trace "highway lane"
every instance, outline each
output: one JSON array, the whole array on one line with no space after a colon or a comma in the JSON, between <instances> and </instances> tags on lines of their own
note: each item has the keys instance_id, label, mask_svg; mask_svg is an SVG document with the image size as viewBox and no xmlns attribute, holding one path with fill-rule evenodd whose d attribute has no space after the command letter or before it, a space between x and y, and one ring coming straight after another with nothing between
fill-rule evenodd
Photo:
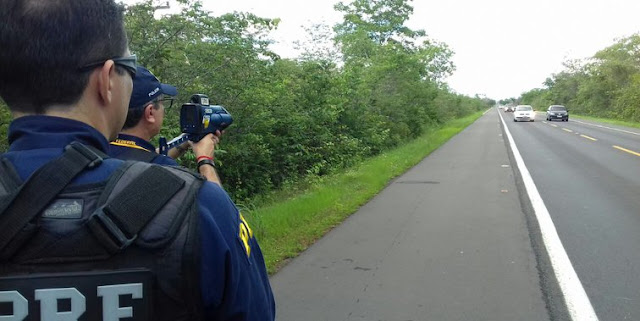
<instances>
[{"instance_id":1,"label":"highway lane","mask_svg":"<svg viewBox=\"0 0 640 321\"><path fill-rule=\"evenodd\" d=\"M628 128L608 124L576 119L573 119L568 122L559 122L555 121L551 122L543 121L545 123L556 128L560 128L566 132L570 131L575 134L593 141L598 141L602 144L607 144L611 147L616 146L628 150L625 152L630 152L636 153L634 155L640 154L640 129L634 128Z\"/></svg>"},{"instance_id":2,"label":"highway lane","mask_svg":"<svg viewBox=\"0 0 640 321\"><path fill-rule=\"evenodd\" d=\"M640 130L602 124L591 121L547 122L543 114L538 114L536 122L514 123L511 113L501 112L529 171L549 212L566 251L600 320L640 320L640 253L638 249L640 245Z\"/></svg>"}]
</instances>

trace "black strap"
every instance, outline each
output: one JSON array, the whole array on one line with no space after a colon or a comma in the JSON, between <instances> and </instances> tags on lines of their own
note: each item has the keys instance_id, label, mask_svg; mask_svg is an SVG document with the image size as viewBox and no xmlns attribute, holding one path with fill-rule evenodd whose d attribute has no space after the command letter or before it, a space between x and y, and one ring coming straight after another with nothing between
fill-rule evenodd
<instances>
[{"instance_id":1,"label":"black strap","mask_svg":"<svg viewBox=\"0 0 640 321\"><path fill-rule=\"evenodd\" d=\"M2 184L6 192L9 193L13 191L18 189L21 184L21 180L15 169L9 160L5 158L0 158L0 184Z\"/></svg>"},{"instance_id":2,"label":"black strap","mask_svg":"<svg viewBox=\"0 0 640 321\"><path fill-rule=\"evenodd\" d=\"M19 177L14 168L8 159L2 158L0 161L0 184L2 184L2 192L0 196L0 213L4 209L6 209L11 202L15 196L16 191L17 191L21 184L21 181Z\"/></svg>"},{"instance_id":3,"label":"black strap","mask_svg":"<svg viewBox=\"0 0 640 321\"><path fill-rule=\"evenodd\" d=\"M7 246L27 225L33 219L81 172L86 168L98 166L104 159L93 150L77 142L74 142L65 147L65 152L59 157L39 168L12 196L4 208L0 208L0 226L2 226L2 233L0 233L0 249L5 259L12 254L6 251ZM9 252L17 250L20 244L12 243ZM19 237L20 242L26 241L27 237Z\"/></svg>"},{"instance_id":4,"label":"black strap","mask_svg":"<svg viewBox=\"0 0 640 321\"><path fill-rule=\"evenodd\" d=\"M117 253L130 245L136 239L137 235L160 210L185 184L184 180L160 166L153 165L145 170L111 200L94 212L87 224L97 238L110 253Z\"/></svg>"},{"instance_id":5,"label":"black strap","mask_svg":"<svg viewBox=\"0 0 640 321\"><path fill-rule=\"evenodd\" d=\"M142 150L134 148L129 148L126 151L114 157L125 160L133 160L151 163L154 159L161 155L146 150Z\"/></svg>"}]
</instances>

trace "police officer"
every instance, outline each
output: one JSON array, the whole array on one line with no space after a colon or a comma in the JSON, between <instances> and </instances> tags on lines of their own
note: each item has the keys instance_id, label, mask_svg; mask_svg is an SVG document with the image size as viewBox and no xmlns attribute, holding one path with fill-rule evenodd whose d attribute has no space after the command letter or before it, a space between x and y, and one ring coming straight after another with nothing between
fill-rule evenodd
<instances>
[{"instance_id":1,"label":"police officer","mask_svg":"<svg viewBox=\"0 0 640 321\"><path fill-rule=\"evenodd\" d=\"M138 160L164 165L179 166L175 160L192 147L198 162L198 172L210 181L220 185L220 180L213 161L215 146L218 142L221 134L218 130L215 135L210 133L197 143L188 141L168 151L168 156L158 154L150 141L159 133L162 127L166 111L173 104L173 97L178 93L176 87L162 83L147 69L141 66L137 66L136 76L133 80L133 89L126 121L122 131L116 140L110 143L109 155L116 158Z\"/></svg>"},{"instance_id":2,"label":"police officer","mask_svg":"<svg viewBox=\"0 0 640 321\"><path fill-rule=\"evenodd\" d=\"M10 108L13 119L8 132L9 149L0 159L0 315L13 320L121 320L275 320L275 304L262 254L251 229L228 196L219 186L177 168L107 158L105 153L125 122L134 79L137 73L136 58L129 53L123 21L123 8L112 0L1 0L0 8L0 95Z\"/></svg>"}]
</instances>

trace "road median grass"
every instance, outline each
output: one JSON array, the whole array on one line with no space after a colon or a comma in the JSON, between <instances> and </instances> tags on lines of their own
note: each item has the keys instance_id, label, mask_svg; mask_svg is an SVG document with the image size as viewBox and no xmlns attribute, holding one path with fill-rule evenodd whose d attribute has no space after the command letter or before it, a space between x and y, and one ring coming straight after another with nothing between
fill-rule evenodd
<instances>
[{"instance_id":1,"label":"road median grass","mask_svg":"<svg viewBox=\"0 0 640 321\"><path fill-rule=\"evenodd\" d=\"M274 201L249 210L243 209L260 243L269 273L273 274L289 260L303 251L330 230L340 223L384 188L390 180L405 172L481 116L481 111L465 118L454 120L440 127L430 131L415 140L404 145L362 162L359 166L324 177L300 190L296 196L288 192L281 198L271 197Z\"/></svg>"}]
</instances>

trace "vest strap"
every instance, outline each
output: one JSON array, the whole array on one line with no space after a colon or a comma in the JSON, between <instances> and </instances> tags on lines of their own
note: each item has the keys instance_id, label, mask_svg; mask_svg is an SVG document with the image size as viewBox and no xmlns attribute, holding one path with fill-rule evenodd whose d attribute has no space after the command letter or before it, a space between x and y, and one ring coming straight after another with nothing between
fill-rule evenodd
<instances>
[{"instance_id":1,"label":"vest strap","mask_svg":"<svg viewBox=\"0 0 640 321\"><path fill-rule=\"evenodd\" d=\"M39 169L8 198L3 201L5 207L0 208L0 224L3 228L3 233L0 233L0 252L3 259L8 259L29 237L25 235L16 236L23 230L28 231L30 235L38 229L33 226L25 229L29 223L81 172L86 168L91 168L99 165L103 159L97 152L78 142L73 142L65 147L65 151L61 156L46 164Z\"/></svg>"},{"instance_id":2,"label":"vest strap","mask_svg":"<svg viewBox=\"0 0 640 321\"><path fill-rule=\"evenodd\" d=\"M154 165L146 169L135 180L130 183L111 200L96 210L91 216L87 224L100 243L112 254L119 252L132 244L137 235L160 210L178 191L184 187L185 181L160 166Z\"/></svg>"},{"instance_id":3,"label":"vest strap","mask_svg":"<svg viewBox=\"0 0 640 321\"><path fill-rule=\"evenodd\" d=\"M21 185L21 181L13 166L8 159L4 158L0 158L0 212L4 209L6 209L15 196L15 193Z\"/></svg>"},{"instance_id":4,"label":"vest strap","mask_svg":"<svg viewBox=\"0 0 640 321\"><path fill-rule=\"evenodd\" d=\"M0 183L4 189L4 194L8 194L18 189L21 183L21 181L15 169L9 160L3 157L0 161ZM0 205L0 208L6 208L6 204L5 206Z\"/></svg>"}]
</instances>

